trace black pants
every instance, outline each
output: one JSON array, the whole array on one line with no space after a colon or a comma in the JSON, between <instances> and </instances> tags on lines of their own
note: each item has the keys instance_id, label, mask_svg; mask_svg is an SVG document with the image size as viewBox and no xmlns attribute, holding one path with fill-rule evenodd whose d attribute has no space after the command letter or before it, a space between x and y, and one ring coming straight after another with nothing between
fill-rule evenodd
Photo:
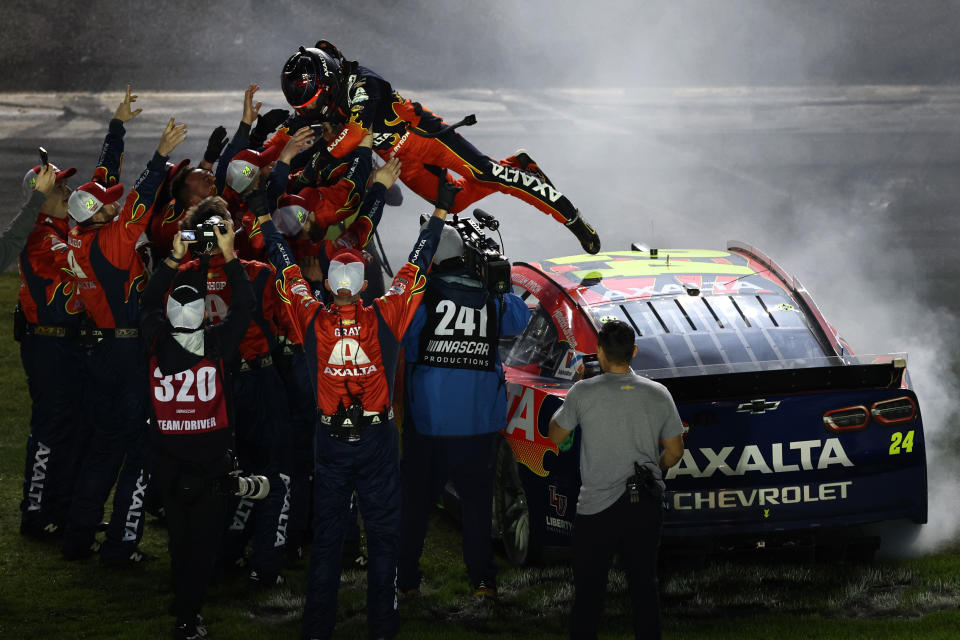
<instances>
[{"instance_id":1,"label":"black pants","mask_svg":"<svg viewBox=\"0 0 960 640\"><path fill-rule=\"evenodd\" d=\"M422 554L430 514L442 492L448 479L452 481L460 499L462 519L462 550L469 577L475 588L482 580L492 585L497 577L491 546L491 519L493 484L493 451L501 436L497 432L463 437L445 437L429 436L418 433L411 424L404 431L404 443L402 463L403 485L403 520L398 578L398 585L401 590L418 588L420 584L419 560Z\"/></svg>"},{"instance_id":2,"label":"black pants","mask_svg":"<svg viewBox=\"0 0 960 640\"><path fill-rule=\"evenodd\" d=\"M171 559L171 574L174 596L172 611L179 624L193 622L199 612L214 569L215 561L222 538L227 496L216 490L217 479L228 471L229 465L224 466L223 461L217 461L205 469L192 465L186 465L158 451L153 460L153 477L163 500L167 521Z\"/></svg>"},{"instance_id":3,"label":"black pants","mask_svg":"<svg viewBox=\"0 0 960 640\"><path fill-rule=\"evenodd\" d=\"M661 502L643 494L639 504L631 504L626 492L614 504L596 515L576 515L574 533L574 571L575 593L571 624L571 639L595 639L602 613L609 572L614 554L619 553L626 573L631 597L635 639L660 639L660 618L658 592L657 562L663 513Z\"/></svg>"}]
</instances>

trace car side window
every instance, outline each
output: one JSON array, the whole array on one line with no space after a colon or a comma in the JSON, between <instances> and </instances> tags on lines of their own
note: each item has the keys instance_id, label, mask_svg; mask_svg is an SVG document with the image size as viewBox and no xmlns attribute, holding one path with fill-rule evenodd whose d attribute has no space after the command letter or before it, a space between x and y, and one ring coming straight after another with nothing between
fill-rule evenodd
<instances>
[{"instance_id":1,"label":"car side window","mask_svg":"<svg viewBox=\"0 0 960 640\"><path fill-rule=\"evenodd\" d=\"M531 311L531 317L526 327L515 342L504 360L505 364L516 367L537 366L541 375L551 375L556 368L558 362L564 351L558 341L558 333L551 317L538 303Z\"/></svg>"}]
</instances>

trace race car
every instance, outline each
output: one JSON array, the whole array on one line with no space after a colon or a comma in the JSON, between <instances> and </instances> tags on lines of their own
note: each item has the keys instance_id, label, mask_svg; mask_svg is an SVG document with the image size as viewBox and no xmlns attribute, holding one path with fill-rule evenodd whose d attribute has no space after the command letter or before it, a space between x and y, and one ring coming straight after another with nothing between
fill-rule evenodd
<instances>
[{"instance_id":1,"label":"race car","mask_svg":"<svg viewBox=\"0 0 960 640\"><path fill-rule=\"evenodd\" d=\"M571 545L579 486L579 429L558 447L547 438L548 422L596 349L598 327L615 318L635 328L638 352L631 364L634 371L666 385L676 402L684 427L685 452L679 463L666 472L664 543L744 540L753 546L835 535L856 525L902 519L923 524L927 519L926 461L920 407L908 379L905 354L857 355L826 320L803 286L766 255L744 243L730 242L726 250L649 249L635 244L631 250L556 258L538 263L514 263L511 274L513 287L531 309L531 320L522 335L502 339L500 347L507 379L508 421L496 459L494 530L502 538L506 555L516 565L535 560L544 548Z\"/></svg>"}]
</instances>

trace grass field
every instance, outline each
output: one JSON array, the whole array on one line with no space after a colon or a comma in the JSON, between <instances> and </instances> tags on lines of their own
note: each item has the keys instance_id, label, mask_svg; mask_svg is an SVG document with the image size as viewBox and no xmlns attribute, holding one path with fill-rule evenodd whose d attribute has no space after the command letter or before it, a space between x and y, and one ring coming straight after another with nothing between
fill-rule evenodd
<instances>
[{"instance_id":1,"label":"grass field","mask_svg":"<svg viewBox=\"0 0 960 640\"><path fill-rule=\"evenodd\" d=\"M960 546L956 543L946 550L917 559L866 564L790 564L713 562L701 567L671 570L662 582L665 637L697 639L874 638L959 638L960 630ZM25 440L28 432L29 403L16 343L12 340L9 314L0 325L0 639L81 638L168 638L173 619L166 615L169 595L165 531L148 520L143 547L161 558L139 569L119 571L101 568L96 562L65 563L56 548L21 538L18 529ZM563 636L572 598L569 569L563 564L530 569L501 568L499 602L475 602L471 596L460 556L458 528L449 517L435 515L423 560L427 580L421 598L401 603L404 639L511 638L530 640ZM288 586L273 592L248 592L243 584L219 584L211 592L203 612L213 639L298 638L306 567L300 566L288 571ZM365 576L358 572L347 572L342 583L338 638L365 638L364 604ZM614 571L605 622L606 638L628 637L630 620L623 576ZM0 309L13 310L18 279L9 273L0 275Z\"/></svg>"}]
</instances>

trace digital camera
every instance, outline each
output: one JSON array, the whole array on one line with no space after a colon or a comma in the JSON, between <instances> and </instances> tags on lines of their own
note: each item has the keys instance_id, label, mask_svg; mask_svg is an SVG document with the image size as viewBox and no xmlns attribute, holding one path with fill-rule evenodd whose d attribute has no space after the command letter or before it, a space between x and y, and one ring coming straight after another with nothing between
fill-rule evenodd
<instances>
[{"instance_id":1,"label":"digital camera","mask_svg":"<svg viewBox=\"0 0 960 640\"><path fill-rule=\"evenodd\" d=\"M198 224L194 230L194 243L190 245L191 251L197 254L206 254L211 252L218 247L217 236L213 228L218 226L221 233L226 233L226 227L223 223L223 219L219 216L211 216L210 218ZM184 236L189 232L185 231L180 234L185 239L190 239L189 236Z\"/></svg>"}]
</instances>

